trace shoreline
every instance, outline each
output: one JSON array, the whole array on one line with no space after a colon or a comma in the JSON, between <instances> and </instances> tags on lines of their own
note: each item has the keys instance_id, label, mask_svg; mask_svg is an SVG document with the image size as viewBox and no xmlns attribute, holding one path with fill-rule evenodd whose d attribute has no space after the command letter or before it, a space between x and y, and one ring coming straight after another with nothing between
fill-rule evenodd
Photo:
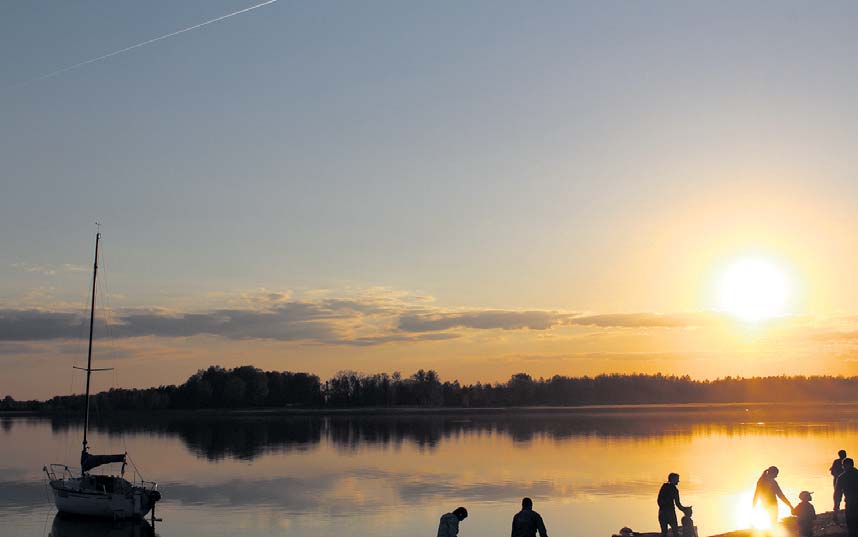
<instances>
[{"instance_id":1,"label":"shoreline","mask_svg":"<svg viewBox=\"0 0 858 537\"><path fill-rule=\"evenodd\" d=\"M205 415L264 416L268 415L311 416L366 415L370 416L399 415L450 416L473 415L537 415L541 414L556 415L619 414L627 412L656 413L660 411L683 412L708 411L731 411L750 412L754 410L768 410L823 407L848 407L858 405L858 401L846 402L820 402L742 402L720 403L658 403L561 406L458 407L350 407L328 408L274 407L246 408L204 408L200 409L120 410L100 411L105 414L128 415L142 414L170 416L193 415ZM31 416L76 416L79 410L0 410L0 417Z\"/></svg>"}]
</instances>

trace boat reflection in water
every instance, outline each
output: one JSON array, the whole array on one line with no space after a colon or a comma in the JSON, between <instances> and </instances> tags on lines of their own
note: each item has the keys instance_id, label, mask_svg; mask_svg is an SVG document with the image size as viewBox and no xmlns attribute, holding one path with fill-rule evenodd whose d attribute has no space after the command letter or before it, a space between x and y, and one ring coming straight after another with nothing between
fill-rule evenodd
<instances>
[{"instance_id":1,"label":"boat reflection in water","mask_svg":"<svg viewBox=\"0 0 858 537\"><path fill-rule=\"evenodd\" d=\"M140 518L124 519L114 521L110 520L81 517L56 513L49 537L158 537L149 521Z\"/></svg>"}]
</instances>

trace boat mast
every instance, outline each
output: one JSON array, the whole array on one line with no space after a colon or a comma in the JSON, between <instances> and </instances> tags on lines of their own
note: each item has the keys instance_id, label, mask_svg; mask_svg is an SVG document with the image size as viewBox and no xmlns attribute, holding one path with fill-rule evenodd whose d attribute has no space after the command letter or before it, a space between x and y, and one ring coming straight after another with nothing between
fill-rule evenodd
<instances>
[{"instance_id":1,"label":"boat mast","mask_svg":"<svg viewBox=\"0 0 858 537\"><path fill-rule=\"evenodd\" d=\"M87 434L89 422L90 398L90 379L92 370L91 365L93 336L96 290L96 285L98 253L100 237L100 231L96 236L95 257L92 284L91 310L88 351L86 374L86 390L85 417L83 441L82 446L83 452L87 452Z\"/></svg>"}]
</instances>

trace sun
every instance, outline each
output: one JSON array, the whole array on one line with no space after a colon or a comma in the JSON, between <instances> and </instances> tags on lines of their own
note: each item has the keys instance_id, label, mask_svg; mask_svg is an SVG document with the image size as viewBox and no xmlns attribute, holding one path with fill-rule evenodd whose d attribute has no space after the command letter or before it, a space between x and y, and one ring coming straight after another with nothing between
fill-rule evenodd
<instances>
[{"instance_id":1,"label":"sun","mask_svg":"<svg viewBox=\"0 0 858 537\"><path fill-rule=\"evenodd\" d=\"M789 283L786 272L770 261L758 258L747 258L739 260L728 266L720 281L719 294L720 309L746 322L758 322L785 314L789 292Z\"/></svg>"}]
</instances>

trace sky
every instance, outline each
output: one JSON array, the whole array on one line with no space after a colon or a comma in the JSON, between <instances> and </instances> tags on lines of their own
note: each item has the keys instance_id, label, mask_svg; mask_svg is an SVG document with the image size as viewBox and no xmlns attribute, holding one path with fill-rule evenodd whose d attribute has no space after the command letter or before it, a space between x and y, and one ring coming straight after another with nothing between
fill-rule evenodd
<instances>
[{"instance_id":1,"label":"sky","mask_svg":"<svg viewBox=\"0 0 858 537\"><path fill-rule=\"evenodd\" d=\"M858 224L858 124L855 26L858 6L844 2L539 2L277 2L45 78L66 68L256 5L249 1L36 1L0 3L0 392L21 399L80 391L84 379L71 366L85 364L85 325L97 220L103 236L95 352L97 365L116 369L95 379L95 389L176 384L210 364L332 374L341 370L411 373L432 367L449 380L495 382L521 371L537 376L657 371L703 378L776 374L858 374L858 288L854 276L858 249L852 232ZM753 319L725 305L724 276L741 261L756 260L772 270L732 291L749 297L777 278L785 283L767 316Z\"/></svg>"}]
</instances>

